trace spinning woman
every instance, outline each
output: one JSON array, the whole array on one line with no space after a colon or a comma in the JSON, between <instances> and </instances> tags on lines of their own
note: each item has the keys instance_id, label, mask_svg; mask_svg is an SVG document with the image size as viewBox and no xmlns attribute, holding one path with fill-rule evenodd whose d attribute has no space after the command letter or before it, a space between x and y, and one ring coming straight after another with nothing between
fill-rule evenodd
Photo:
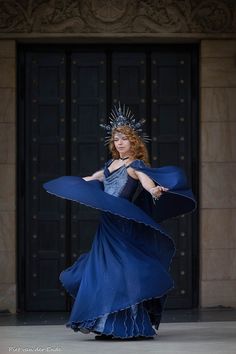
<instances>
[{"instance_id":1,"label":"spinning woman","mask_svg":"<svg viewBox=\"0 0 236 354\"><path fill-rule=\"evenodd\" d=\"M172 258L175 252L175 245L173 240L158 222L193 211L196 206L195 198L187 185L185 173L181 168L174 166L168 166L157 168L149 167L148 155L144 142L146 138L142 132L142 122L137 122L130 114L130 110L120 107L113 110L110 124L103 126L108 133L107 140L112 157L105 165L103 169L88 177L63 176L44 184L44 188L50 193L60 197L79 202L102 211L100 222L91 249L88 253L81 255L75 263L60 274L60 280L63 286L74 299L72 311L68 322L65 326L84 333L92 332L96 334L95 338L99 340L130 339L152 339L156 334L168 293L174 286L169 270ZM152 217L152 207L156 208L157 222Z\"/></svg>"}]
</instances>

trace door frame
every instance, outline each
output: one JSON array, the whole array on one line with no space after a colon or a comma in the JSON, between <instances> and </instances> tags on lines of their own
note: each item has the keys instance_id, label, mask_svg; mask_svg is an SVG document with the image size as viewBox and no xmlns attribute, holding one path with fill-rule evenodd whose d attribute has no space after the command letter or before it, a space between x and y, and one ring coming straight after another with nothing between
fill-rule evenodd
<instances>
[{"instance_id":1,"label":"door frame","mask_svg":"<svg viewBox=\"0 0 236 354\"><path fill-rule=\"evenodd\" d=\"M25 254L25 225L27 221L25 218L25 203L24 188L26 165L24 158L25 154L25 109L24 100L25 84L24 80L25 76L25 52L29 49L38 52L62 52L69 53L78 49L84 51L90 52L101 50L106 50L110 54L110 47L119 49L120 50L125 49L129 50L133 46L133 51L139 51L149 47L162 47L166 46L173 48L173 46L177 48L184 47L190 51L192 60L191 65L192 81L191 79L192 102L191 123L192 139L191 143L192 155L192 168L191 172L192 178L192 189L196 198L199 203L199 144L199 53L199 46L195 43L178 43L180 44L172 43L150 43L146 44L140 43L126 43L83 44L23 44L19 43L17 47L17 123L16 127L17 131L17 149L16 153L17 159L17 170L16 174L17 178L16 188L17 192L17 207L16 216L17 222L16 227L17 229L16 234L17 240L16 244L17 258L17 312L25 312L25 267L26 263ZM192 297L193 309L199 306L200 273L199 268L200 263L199 230L199 210L197 209L192 217L192 281L193 293ZM108 76L110 73L111 68L108 68ZM108 103L112 98L108 96Z\"/></svg>"}]
</instances>

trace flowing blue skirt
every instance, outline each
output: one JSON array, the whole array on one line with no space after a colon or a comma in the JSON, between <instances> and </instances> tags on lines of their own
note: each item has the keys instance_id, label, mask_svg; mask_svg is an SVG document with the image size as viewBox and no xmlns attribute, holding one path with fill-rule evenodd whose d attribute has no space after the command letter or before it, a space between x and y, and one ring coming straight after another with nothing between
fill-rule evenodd
<instances>
[{"instance_id":1,"label":"flowing blue skirt","mask_svg":"<svg viewBox=\"0 0 236 354\"><path fill-rule=\"evenodd\" d=\"M147 174L154 182L170 189L156 203L157 222L151 217L150 196L145 190L137 197L134 204L123 198L110 195L103 191L102 183L95 181L87 182L76 176L63 176L44 184L44 188L50 193L63 198L84 204L102 211L101 219L91 249L88 253L81 255L75 263L60 274L60 280L67 291L74 299L73 306L67 326L76 331L110 334L119 338L126 338L138 336L153 336L160 323L168 292L174 287L174 282L169 272L172 259L175 253L176 248L173 240L158 222L183 214L191 212L196 209L196 202L191 190L187 187L184 171L179 168L171 166L154 169L146 167L141 161L138 160L132 163L132 167Z\"/></svg>"},{"instance_id":2,"label":"flowing blue skirt","mask_svg":"<svg viewBox=\"0 0 236 354\"><path fill-rule=\"evenodd\" d=\"M158 328L167 292L174 287L173 280L169 273L169 266L175 250L173 240L168 238L159 231L141 224L104 212L90 251L82 256L70 267L60 274L60 280L65 288L74 299L73 308L67 326L76 331L80 330L85 333L91 331L96 333L111 334L115 337L126 338L138 336L152 336L156 333L152 326Z\"/></svg>"}]
</instances>

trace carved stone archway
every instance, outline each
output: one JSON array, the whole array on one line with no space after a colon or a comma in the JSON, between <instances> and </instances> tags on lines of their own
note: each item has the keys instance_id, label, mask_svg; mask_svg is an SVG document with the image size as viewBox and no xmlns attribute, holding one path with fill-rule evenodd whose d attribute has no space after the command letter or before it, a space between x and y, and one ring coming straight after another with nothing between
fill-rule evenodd
<instances>
[{"instance_id":1,"label":"carved stone archway","mask_svg":"<svg viewBox=\"0 0 236 354\"><path fill-rule=\"evenodd\" d=\"M94 34L106 35L129 34L138 35L162 34L202 36L211 35L232 34L236 32L236 5L234 1L230 0L79 0L52 1L38 0L37 1L29 0L22 1L16 0L4 0L0 2L0 30L1 36L17 35L18 38L22 34L29 36L37 34L59 34L74 35L85 34L89 35Z\"/></svg>"}]
</instances>

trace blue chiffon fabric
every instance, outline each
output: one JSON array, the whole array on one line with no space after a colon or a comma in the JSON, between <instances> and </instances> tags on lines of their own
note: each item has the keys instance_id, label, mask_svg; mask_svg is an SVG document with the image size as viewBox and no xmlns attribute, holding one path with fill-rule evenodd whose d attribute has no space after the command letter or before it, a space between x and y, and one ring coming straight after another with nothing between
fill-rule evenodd
<instances>
[{"instance_id":1,"label":"blue chiffon fabric","mask_svg":"<svg viewBox=\"0 0 236 354\"><path fill-rule=\"evenodd\" d=\"M174 282L169 272L170 264L176 249L174 242L163 227L151 217L153 206L153 202L150 194L140 187L139 183L128 174L127 167L123 166L112 173L108 170L111 160L104 167L104 182L95 181L87 182L81 178L73 176L63 176L45 183L44 188L50 193L66 199L73 200L101 210L102 214L98 228L90 251L80 256L72 266L64 270L60 275L60 280L64 287L73 298L74 302L69 320L66 325L76 331L101 333L120 338L126 338L140 336L153 336L157 332L153 329L158 329L168 292L174 287ZM196 207L196 202L191 190L187 185L186 177L183 170L175 166L170 166L153 169L147 166L140 160L135 160L129 166L148 175L157 184L169 188L156 203L157 217L160 221L193 211Z\"/></svg>"}]
</instances>

